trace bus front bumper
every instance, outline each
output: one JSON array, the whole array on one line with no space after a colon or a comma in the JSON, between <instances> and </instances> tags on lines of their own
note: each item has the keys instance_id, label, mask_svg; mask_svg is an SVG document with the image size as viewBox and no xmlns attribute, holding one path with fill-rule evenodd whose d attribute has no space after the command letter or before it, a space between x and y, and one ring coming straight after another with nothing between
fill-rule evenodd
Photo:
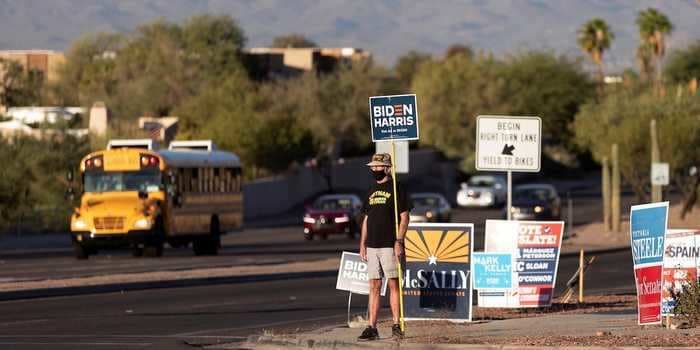
<instances>
[{"instance_id":1,"label":"bus front bumper","mask_svg":"<svg viewBox=\"0 0 700 350\"><path fill-rule=\"evenodd\" d=\"M157 238L152 230L133 230L126 233L115 233L105 234L86 232L72 232L71 237L73 242L100 247L120 247L129 246L135 244L142 244L148 241Z\"/></svg>"}]
</instances>

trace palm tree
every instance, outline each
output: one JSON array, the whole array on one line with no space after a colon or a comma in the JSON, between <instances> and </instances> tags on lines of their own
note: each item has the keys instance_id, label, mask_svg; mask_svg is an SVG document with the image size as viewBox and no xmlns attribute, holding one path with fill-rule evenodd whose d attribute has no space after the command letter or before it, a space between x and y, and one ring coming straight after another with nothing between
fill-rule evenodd
<instances>
[{"instance_id":1,"label":"palm tree","mask_svg":"<svg viewBox=\"0 0 700 350\"><path fill-rule=\"evenodd\" d=\"M640 38L640 47L647 45L649 48L656 64L656 70L657 76L656 81L658 85L661 81L661 63L662 59L665 54L665 36L670 34L673 30L673 26L667 16L653 8L649 8L639 12L636 22L639 28Z\"/></svg>"},{"instance_id":2,"label":"palm tree","mask_svg":"<svg viewBox=\"0 0 700 350\"><path fill-rule=\"evenodd\" d=\"M653 49L650 45L645 43L642 43L638 46L636 54L637 62L639 67L639 71L642 81L646 82L650 80L652 76L654 71L653 60Z\"/></svg>"},{"instance_id":3,"label":"palm tree","mask_svg":"<svg viewBox=\"0 0 700 350\"><path fill-rule=\"evenodd\" d=\"M604 75L603 74L602 60L603 54L610 46L615 36L606 22L599 18L593 18L587 22L579 29L577 41L580 48L587 53L598 67L598 75L602 85Z\"/></svg>"}]
</instances>

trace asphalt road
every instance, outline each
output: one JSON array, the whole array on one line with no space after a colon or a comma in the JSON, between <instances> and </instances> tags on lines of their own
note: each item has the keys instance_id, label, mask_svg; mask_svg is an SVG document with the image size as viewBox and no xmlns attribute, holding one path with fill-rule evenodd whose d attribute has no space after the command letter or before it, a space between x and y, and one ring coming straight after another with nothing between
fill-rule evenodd
<instances>
[{"instance_id":1,"label":"asphalt road","mask_svg":"<svg viewBox=\"0 0 700 350\"><path fill-rule=\"evenodd\" d=\"M70 240L66 237L65 249L48 253L8 254L0 254L0 281L13 281L36 280L104 275L119 273L132 273L156 271L169 271L199 268L222 267L261 264L272 264L323 259L337 256L342 251L358 251L358 241L349 239L344 235L330 236L328 240L304 241L301 226L278 228L248 229L226 235L223 239L223 246L218 256L206 257L194 257L190 249L166 249L164 256L160 258L133 258L127 250L105 250L85 261L78 261L74 259L68 245ZM502 209L456 208L452 216L452 222L475 223L475 250L481 250L483 246L484 224L486 219L500 219L503 215ZM601 207L598 198L588 197L574 198L574 223L579 224L598 220L601 216Z\"/></svg>"},{"instance_id":2,"label":"asphalt road","mask_svg":"<svg viewBox=\"0 0 700 350\"><path fill-rule=\"evenodd\" d=\"M346 318L347 294L335 290L335 277L320 278L302 278L290 280L179 288L14 301L0 303L0 349L148 349L185 349L204 344L214 344L222 342L241 342L250 334L295 332L344 323ZM590 294L635 292L630 253L626 251L600 255L586 276L586 292ZM565 257L561 259L557 281L558 294L577 266L578 257ZM362 313L366 304L366 297L356 296L353 300L353 313Z\"/></svg>"}]
</instances>

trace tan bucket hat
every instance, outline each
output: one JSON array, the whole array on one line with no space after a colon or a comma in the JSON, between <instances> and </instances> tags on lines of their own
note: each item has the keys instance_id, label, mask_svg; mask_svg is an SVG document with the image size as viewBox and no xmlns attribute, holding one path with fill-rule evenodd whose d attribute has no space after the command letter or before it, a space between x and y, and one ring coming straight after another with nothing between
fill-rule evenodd
<instances>
[{"instance_id":1,"label":"tan bucket hat","mask_svg":"<svg viewBox=\"0 0 700 350\"><path fill-rule=\"evenodd\" d=\"M391 167L391 157L389 154L385 153L377 153L379 154L374 154L371 159L371 162L367 163L367 166L382 166Z\"/></svg>"}]
</instances>

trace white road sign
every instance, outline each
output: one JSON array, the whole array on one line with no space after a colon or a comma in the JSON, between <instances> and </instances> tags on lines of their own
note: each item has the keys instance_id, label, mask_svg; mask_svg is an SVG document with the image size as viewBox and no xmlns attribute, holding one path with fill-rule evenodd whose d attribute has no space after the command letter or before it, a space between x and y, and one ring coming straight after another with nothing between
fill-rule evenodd
<instances>
[{"instance_id":1,"label":"white road sign","mask_svg":"<svg viewBox=\"0 0 700 350\"><path fill-rule=\"evenodd\" d=\"M652 163L651 174L651 179L652 185L660 185L665 186L669 184L669 163Z\"/></svg>"},{"instance_id":2,"label":"white road sign","mask_svg":"<svg viewBox=\"0 0 700 350\"><path fill-rule=\"evenodd\" d=\"M541 164L541 118L537 117L503 116L477 116L476 150L476 169L482 171L504 171L527 172L539 172Z\"/></svg>"},{"instance_id":3,"label":"white road sign","mask_svg":"<svg viewBox=\"0 0 700 350\"><path fill-rule=\"evenodd\" d=\"M395 169L396 173L407 174L409 171L409 146L408 141L395 141L395 155L396 159L393 160L395 163L396 168ZM392 154L391 143L387 142L376 142L376 153L385 153Z\"/></svg>"}]
</instances>

